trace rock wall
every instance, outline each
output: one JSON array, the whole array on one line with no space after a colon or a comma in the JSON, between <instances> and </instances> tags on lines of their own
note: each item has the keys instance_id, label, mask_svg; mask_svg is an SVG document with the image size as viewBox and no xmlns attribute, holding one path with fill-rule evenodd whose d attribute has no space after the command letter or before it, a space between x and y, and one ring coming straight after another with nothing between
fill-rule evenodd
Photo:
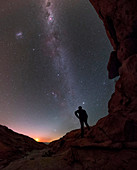
<instances>
[{"instance_id":1,"label":"rock wall","mask_svg":"<svg viewBox=\"0 0 137 170\"><path fill-rule=\"evenodd\" d=\"M111 53L108 65L109 78L114 78L119 75L120 77L115 86L115 92L112 96L109 102L108 107L109 115L98 122L96 126L92 132L92 134L97 141L106 140L109 138L113 141L118 140L125 141L123 140L136 141L137 139L137 96L137 8L136 10L137 4L137 0L90 0L91 4L93 5L99 16L103 22L109 39L113 47L114 51Z\"/></svg>"}]
</instances>

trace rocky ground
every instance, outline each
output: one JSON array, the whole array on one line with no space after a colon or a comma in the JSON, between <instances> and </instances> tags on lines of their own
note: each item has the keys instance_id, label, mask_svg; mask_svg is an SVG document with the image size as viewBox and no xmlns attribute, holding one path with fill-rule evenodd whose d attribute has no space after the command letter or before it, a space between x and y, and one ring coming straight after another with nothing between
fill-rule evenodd
<instances>
[{"instance_id":1,"label":"rocky ground","mask_svg":"<svg viewBox=\"0 0 137 170\"><path fill-rule=\"evenodd\" d=\"M109 149L105 148L103 149L86 146L86 147L77 148L73 147L64 152L51 156L45 156L43 155L44 149L41 153L37 152L32 152L29 156L19 160L12 163L7 167L2 170L63 170L61 169L68 170L101 170L99 169L106 170L111 170L109 169L115 170L119 169L136 170L137 166L137 159L136 161L137 155L137 151L130 149L126 150L126 149L119 150L115 149Z\"/></svg>"},{"instance_id":2,"label":"rocky ground","mask_svg":"<svg viewBox=\"0 0 137 170\"><path fill-rule=\"evenodd\" d=\"M49 144L47 148L39 150L27 151L23 158L12 161L9 165L1 169L6 170L63 170L61 169L68 170L100 170L100 169L104 170L108 170L112 169L117 170L117 169L134 170L137 168L137 142L125 142L127 141L115 142L109 140L102 142L95 142L93 138L90 135L94 127L91 127L91 130L84 129L86 134L84 138L80 138L80 130L75 130L68 133L60 139Z\"/></svg>"}]
</instances>

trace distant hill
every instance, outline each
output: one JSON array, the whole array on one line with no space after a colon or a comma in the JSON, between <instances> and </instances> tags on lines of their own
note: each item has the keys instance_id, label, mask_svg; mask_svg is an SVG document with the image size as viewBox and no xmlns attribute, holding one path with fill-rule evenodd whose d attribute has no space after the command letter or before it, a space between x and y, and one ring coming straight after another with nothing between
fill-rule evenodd
<instances>
[{"instance_id":1,"label":"distant hill","mask_svg":"<svg viewBox=\"0 0 137 170\"><path fill-rule=\"evenodd\" d=\"M43 142L48 145L50 142Z\"/></svg>"},{"instance_id":2,"label":"distant hill","mask_svg":"<svg viewBox=\"0 0 137 170\"><path fill-rule=\"evenodd\" d=\"M38 142L37 142L33 139L27 136L20 134L19 134L15 132L10 129L9 129L5 126L0 125L0 169L3 165L5 166L9 164L12 161L22 157L28 152L34 150L38 150L43 149L47 147L46 144Z\"/></svg>"}]
</instances>

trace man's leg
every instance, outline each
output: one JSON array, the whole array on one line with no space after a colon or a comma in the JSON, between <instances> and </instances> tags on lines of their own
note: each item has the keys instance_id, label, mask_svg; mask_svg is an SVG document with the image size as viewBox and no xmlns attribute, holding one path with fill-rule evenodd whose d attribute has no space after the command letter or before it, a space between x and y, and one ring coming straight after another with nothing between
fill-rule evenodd
<instances>
[{"instance_id":1,"label":"man's leg","mask_svg":"<svg viewBox=\"0 0 137 170\"><path fill-rule=\"evenodd\" d=\"M85 121L85 125L87 126L88 130L90 130L90 128L87 122L87 118Z\"/></svg>"},{"instance_id":2,"label":"man's leg","mask_svg":"<svg viewBox=\"0 0 137 170\"><path fill-rule=\"evenodd\" d=\"M81 138L85 137L84 136L84 123L81 119L80 121L81 127Z\"/></svg>"}]
</instances>

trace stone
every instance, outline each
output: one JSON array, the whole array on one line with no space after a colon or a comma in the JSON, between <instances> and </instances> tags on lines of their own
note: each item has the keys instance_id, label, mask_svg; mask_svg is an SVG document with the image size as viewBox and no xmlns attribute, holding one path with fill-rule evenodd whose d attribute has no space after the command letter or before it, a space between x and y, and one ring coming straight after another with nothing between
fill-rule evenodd
<instances>
[{"instance_id":1,"label":"stone","mask_svg":"<svg viewBox=\"0 0 137 170\"><path fill-rule=\"evenodd\" d=\"M108 75L109 79L112 79L118 76L119 76L119 69L121 65L120 61L118 60L116 51L115 51L111 52L111 53L107 68L108 69L109 77Z\"/></svg>"}]
</instances>

